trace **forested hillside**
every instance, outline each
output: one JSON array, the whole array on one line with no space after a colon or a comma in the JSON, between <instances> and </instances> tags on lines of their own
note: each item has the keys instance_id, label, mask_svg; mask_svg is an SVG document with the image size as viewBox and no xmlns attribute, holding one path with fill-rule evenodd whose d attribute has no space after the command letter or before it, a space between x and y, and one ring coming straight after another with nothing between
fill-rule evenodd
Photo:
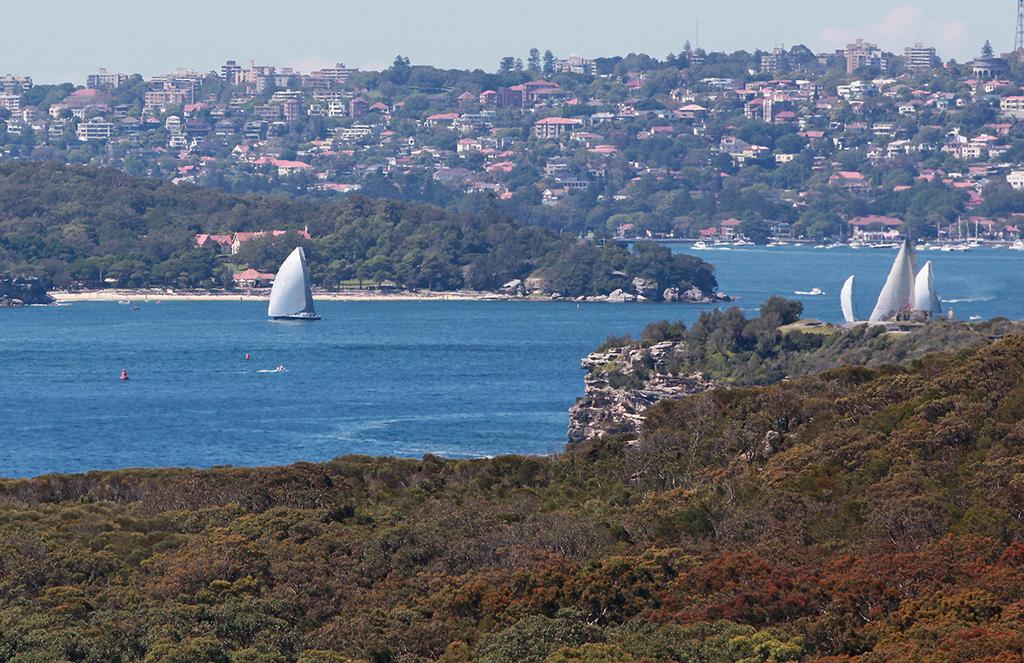
<instances>
[{"instance_id":1,"label":"forested hillside","mask_svg":"<svg viewBox=\"0 0 1024 663\"><path fill-rule=\"evenodd\" d=\"M495 290L512 279L524 279L539 270L551 275L552 286L571 296L607 294L616 288L632 290L634 277L657 283L655 299L667 288L697 288L711 296L717 286L711 266L695 257L670 255L669 250L653 246L635 254L613 243L600 246L519 224L485 201L454 211L399 201L353 197L326 202L265 195L236 196L214 189L130 177L117 171L46 163L16 162L0 164L0 272L42 276L55 286L130 287L162 286L181 288L231 287L231 274L247 267L273 272L295 244L305 244L315 284L330 287L356 280L372 283L390 281L406 288ZM297 231L307 228L313 239L305 240L297 232L247 242L237 256L218 256L213 247L195 247L195 234L279 229Z\"/></svg>"},{"instance_id":2,"label":"forested hillside","mask_svg":"<svg viewBox=\"0 0 1024 663\"><path fill-rule=\"evenodd\" d=\"M763 388L718 390L654 407L639 443L590 442L553 457L464 461L343 458L327 464L260 470L132 471L6 482L0 485L0 660L101 662L464 661L510 662L789 661L1021 661L1024 633L1024 337L1014 337L955 355L931 355L909 368L844 368Z\"/></svg>"}]
</instances>

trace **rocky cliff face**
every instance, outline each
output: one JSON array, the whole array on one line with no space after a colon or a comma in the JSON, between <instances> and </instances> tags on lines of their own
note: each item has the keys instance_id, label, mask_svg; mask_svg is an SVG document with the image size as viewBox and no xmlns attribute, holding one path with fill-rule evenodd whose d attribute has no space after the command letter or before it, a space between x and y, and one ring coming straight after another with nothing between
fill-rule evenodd
<instances>
[{"instance_id":1,"label":"rocky cliff face","mask_svg":"<svg viewBox=\"0 0 1024 663\"><path fill-rule=\"evenodd\" d=\"M570 409L569 444L581 443L600 435L639 434L645 411L663 399L678 399L715 387L714 383L699 373L685 376L673 375L670 369L675 354L686 350L677 342L665 342L648 347L621 347L593 353L581 360L581 367L586 370L584 396Z\"/></svg>"},{"instance_id":2,"label":"rocky cliff face","mask_svg":"<svg viewBox=\"0 0 1024 663\"><path fill-rule=\"evenodd\" d=\"M0 282L0 307L6 307L41 304L51 304L54 300L47 293L41 281L35 278L13 277L1 277Z\"/></svg>"}]
</instances>

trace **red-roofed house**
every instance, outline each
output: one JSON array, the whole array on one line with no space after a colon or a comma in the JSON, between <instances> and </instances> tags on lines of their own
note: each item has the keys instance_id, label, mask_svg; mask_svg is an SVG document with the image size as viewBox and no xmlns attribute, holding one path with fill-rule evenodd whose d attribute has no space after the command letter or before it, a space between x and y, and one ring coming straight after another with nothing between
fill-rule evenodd
<instances>
[{"instance_id":1,"label":"red-roofed house","mask_svg":"<svg viewBox=\"0 0 1024 663\"><path fill-rule=\"evenodd\" d=\"M307 170L313 168L310 164L298 161L284 160L267 157L262 157L253 162L257 165L269 164L276 168L280 176L284 176Z\"/></svg>"},{"instance_id":2,"label":"red-roofed house","mask_svg":"<svg viewBox=\"0 0 1024 663\"><path fill-rule=\"evenodd\" d=\"M479 95L479 103L483 106L497 106L500 100L500 96L496 90L486 90Z\"/></svg>"},{"instance_id":3,"label":"red-roofed house","mask_svg":"<svg viewBox=\"0 0 1024 663\"><path fill-rule=\"evenodd\" d=\"M233 280L240 285L244 287L252 287L263 288L271 286L275 278L276 274L262 273L254 269L250 268L245 271L233 274Z\"/></svg>"},{"instance_id":4,"label":"red-roofed house","mask_svg":"<svg viewBox=\"0 0 1024 663\"><path fill-rule=\"evenodd\" d=\"M457 113L437 113L426 118L425 123L426 125L431 127L442 126L451 126L453 122L461 116Z\"/></svg>"},{"instance_id":5,"label":"red-roofed house","mask_svg":"<svg viewBox=\"0 0 1024 663\"><path fill-rule=\"evenodd\" d=\"M865 177L862 173L854 171L840 171L831 176L830 183L836 185L846 188L865 188L867 184Z\"/></svg>"},{"instance_id":6,"label":"red-roofed house","mask_svg":"<svg viewBox=\"0 0 1024 663\"><path fill-rule=\"evenodd\" d=\"M900 228L904 222L899 218L870 215L852 219L848 222L852 230L852 235L855 240L872 242L877 241L891 241L900 238Z\"/></svg>"},{"instance_id":7,"label":"red-roofed house","mask_svg":"<svg viewBox=\"0 0 1024 663\"><path fill-rule=\"evenodd\" d=\"M298 231L278 230L267 231L243 232L236 232L232 241L231 250L231 254L234 255L238 253L242 244L248 241L265 237L275 237L282 236L290 232L295 232L300 236L307 240L312 239L307 229Z\"/></svg>"},{"instance_id":8,"label":"red-roofed house","mask_svg":"<svg viewBox=\"0 0 1024 663\"><path fill-rule=\"evenodd\" d=\"M211 245L220 253L230 253L232 246L232 236L229 234L207 234L196 234L195 239L196 245L200 247Z\"/></svg>"},{"instance_id":9,"label":"red-roofed house","mask_svg":"<svg viewBox=\"0 0 1024 663\"><path fill-rule=\"evenodd\" d=\"M734 218L723 220L719 225L721 237L725 240L730 241L736 239L739 235L739 226L743 223L739 220Z\"/></svg>"}]
</instances>

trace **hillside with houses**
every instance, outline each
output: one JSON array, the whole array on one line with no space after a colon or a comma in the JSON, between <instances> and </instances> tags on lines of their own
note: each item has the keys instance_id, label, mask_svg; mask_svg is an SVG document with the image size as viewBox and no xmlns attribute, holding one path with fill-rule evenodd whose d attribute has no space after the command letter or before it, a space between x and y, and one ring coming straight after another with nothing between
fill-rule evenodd
<instances>
[{"instance_id":1,"label":"hillside with houses","mask_svg":"<svg viewBox=\"0 0 1024 663\"><path fill-rule=\"evenodd\" d=\"M101 70L80 84L45 85L20 74L0 77L0 157L111 166L131 174L216 187L233 193L273 192L327 199L360 193L456 208L475 197L492 197L520 221L559 231L611 237L802 237L812 240L850 237L864 218L896 218L902 231L922 237L953 238L970 232L994 240L1016 240L1024 207L1024 63L1019 51L997 58L988 43L972 62L942 61L935 48L916 44L896 56L860 39L835 52L814 53L805 47L721 53L687 47L660 60L644 55L591 59L531 51L526 61L504 57L497 72L440 70L399 57L386 71L364 72L341 65L309 72L231 60L210 71L181 70L150 78Z\"/></svg>"}]
</instances>

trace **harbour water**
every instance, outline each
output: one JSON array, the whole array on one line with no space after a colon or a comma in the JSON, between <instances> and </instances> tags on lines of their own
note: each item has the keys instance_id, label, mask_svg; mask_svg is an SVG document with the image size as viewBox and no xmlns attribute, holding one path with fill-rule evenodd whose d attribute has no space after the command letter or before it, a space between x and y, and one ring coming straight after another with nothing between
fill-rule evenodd
<instances>
[{"instance_id":1,"label":"harbour water","mask_svg":"<svg viewBox=\"0 0 1024 663\"><path fill-rule=\"evenodd\" d=\"M139 303L139 310L113 303L76 303L70 306L0 309L0 477L145 466L267 465L324 460L350 453L419 457L429 453L457 458L513 453L544 454L560 450L565 443L568 409L583 387L578 361L609 335L636 334L649 322L668 318L692 322L707 306L492 302L320 302L321 323L268 322L264 304L229 302ZM871 307L895 254L892 250L737 247L693 252L715 264L723 290L740 298L737 305L752 312L768 295L779 294L804 301L807 316L835 321L839 316L838 289L848 274L858 274L857 303L863 316ZM972 316L1024 318L1024 253L981 249L961 254L929 252L918 258L934 260L939 292L962 320ZM826 295L800 298L792 293L817 288ZM282 364L287 373L261 373ZM129 382L119 381L120 370L128 369Z\"/></svg>"}]
</instances>

